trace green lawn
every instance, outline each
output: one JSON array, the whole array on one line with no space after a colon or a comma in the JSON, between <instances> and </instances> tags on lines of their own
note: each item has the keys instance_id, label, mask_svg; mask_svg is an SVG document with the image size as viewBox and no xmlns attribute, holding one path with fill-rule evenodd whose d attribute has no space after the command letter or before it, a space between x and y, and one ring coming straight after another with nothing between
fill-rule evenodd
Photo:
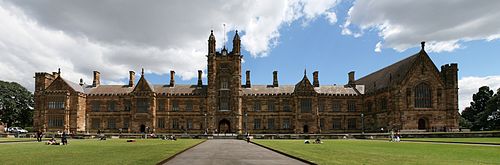
<instances>
[{"instance_id":1,"label":"green lawn","mask_svg":"<svg viewBox=\"0 0 500 165\"><path fill-rule=\"evenodd\" d=\"M302 140L254 140L254 142L264 145L301 158L320 164L455 164L500 164L500 146L482 146L451 144L437 144L429 143L393 142L374 140L323 140L324 144L304 144Z\"/></svg>"},{"instance_id":2,"label":"green lawn","mask_svg":"<svg viewBox=\"0 0 500 165\"><path fill-rule=\"evenodd\" d=\"M28 141L36 141L36 138L0 138L0 142L13 142ZM49 138L43 138L44 142L45 141L49 140Z\"/></svg>"},{"instance_id":3,"label":"green lawn","mask_svg":"<svg viewBox=\"0 0 500 165\"><path fill-rule=\"evenodd\" d=\"M3 165L8 164L155 164L191 146L203 141L195 139L180 139L176 141L168 141L155 139L145 140L138 140L135 142L126 142L126 139L109 139L104 141L94 140L70 140L67 146L51 146L36 142L28 143L16 143L0 144L0 159Z\"/></svg>"},{"instance_id":4,"label":"green lawn","mask_svg":"<svg viewBox=\"0 0 500 165\"><path fill-rule=\"evenodd\" d=\"M462 142L481 143L491 143L500 144L500 138L406 138L401 140L423 141L429 141L446 142Z\"/></svg>"}]
</instances>

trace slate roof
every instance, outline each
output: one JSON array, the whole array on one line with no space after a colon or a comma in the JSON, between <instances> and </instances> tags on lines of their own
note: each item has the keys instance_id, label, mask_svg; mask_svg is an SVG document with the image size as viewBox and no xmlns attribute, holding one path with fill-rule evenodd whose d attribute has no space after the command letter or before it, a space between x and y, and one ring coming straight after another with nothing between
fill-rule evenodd
<instances>
[{"instance_id":1,"label":"slate roof","mask_svg":"<svg viewBox=\"0 0 500 165\"><path fill-rule=\"evenodd\" d=\"M134 88L127 85L100 85L96 87L88 86L86 88L87 94L92 94L96 95L103 94L126 94L132 92Z\"/></svg>"},{"instance_id":2,"label":"slate roof","mask_svg":"<svg viewBox=\"0 0 500 165\"><path fill-rule=\"evenodd\" d=\"M192 94L200 91L200 90L204 92L205 90L206 92L206 86L202 86L202 88L197 88L197 85L176 85L173 87L168 86L170 85L153 85L154 90L156 93L163 94L181 94L179 95L186 94Z\"/></svg>"},{"instance_id":3,"label":"slate roof","mask_svg":"<svg viewBox=\"0 0 500 165\"><path fill-rule=\"evenodd\" d=\"M278 87L269 87L266 85L252 85L251 88L242 88L242 91L243 95L265 95L286 94L290 94L294 93L295 85L282 85ZM357 93L353 88L341 86L333 85L325 85L318 87L314 87L314 89L317 93L321 94L342 95L357 95Z\"/></svg>"},{"instance_id":4,"label":"slate roof","mask_svg":"<svg viewBox=\"0 0 500 165\"><path fill-rule=\"evenodd\" d=\"M419 55L426 55L425 51L420 51L420 52L406 58L400 61L379 70L361 78L355 81L356 85L357 84L365 85L365 91L368 93L374 92L377 90L391 86L392 84L401 82L403 80L413 64L418 59Z\"/></svg>"},{"instance_id":5,"label":"slate roof","mask_svg":"<svg viewBox=\"0 0 500 165\"><path fill-rule=\"evenodd\" d=\"M77 92L84 93L85 93L83 87L78 84L75 83L67 80L61 77L62 80L70 87Z\"/></svg>"}]
</instances>

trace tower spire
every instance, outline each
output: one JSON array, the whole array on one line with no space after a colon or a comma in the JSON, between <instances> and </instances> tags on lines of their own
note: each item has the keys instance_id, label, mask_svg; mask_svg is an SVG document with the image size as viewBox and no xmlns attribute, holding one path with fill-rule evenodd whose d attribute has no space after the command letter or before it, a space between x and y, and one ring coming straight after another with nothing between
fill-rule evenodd
<instances>
[{"instance_id":1,"label":"tower spire","mask_svg":"<svg viewBox=\"0 0 500 165\"><path fill-rule=\"evenodd\" d=\"M142 68L141 72L141 76L144 76L144 68Z\"/></svg>"}]
</instances>

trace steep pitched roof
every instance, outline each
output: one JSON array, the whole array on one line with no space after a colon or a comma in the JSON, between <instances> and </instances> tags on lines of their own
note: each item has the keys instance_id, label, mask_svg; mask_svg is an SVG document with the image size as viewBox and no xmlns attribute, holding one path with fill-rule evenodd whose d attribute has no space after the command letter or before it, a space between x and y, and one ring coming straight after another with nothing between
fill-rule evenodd
<instances>
[{"instance_id":1,"label":"steep pitched roof","mask_svg":"<svg viewBox=\"0 0 500 165\"><path fill-rule=\"evenodd\" d=\"M163 94L180 95L185 95L198 93L202 93L206 91L206 86L202 86L202 88L200 88L196 85L185 85L181 84L183 85L176 85L172 87L171 87L167 85L154 85L154 91L159 94Z\"/></svg>"},{"instance_id":2,"label":"steep pitched roof","mask_svg":"<svg viewBox=\"0 0 500 165\"><path fill-rule=\"evenodd\" d=\"M421 51L400 61L379 70L361 78L355 81L356 84L360 84L365 85L365 89L367 93L370 93L380 89L388 87L395 83L399 83L404 79L411 68L415 62L419 59L418 57L422 55L427 55L425 51L421 50Z\"/></svg>"},{"instance_id":3,"label":"steep pitched roof","mask_svg":"<svg viewBox=\"0 0 500 165\"><path fill-rule=\"evenodd\" d=\"M313 85L311 83L307 77L306 73L304 71L304 75L303 79L296 84L294 89L294 93L304 93L315 92Z\"/></svg>"},{"instance_id":4,"label":"steep pitched roof","mask_svg":"<svg viewBox=\"0 0 500 165\"><path fill-rule=\"evenodd\" d=\"M96 87L89 86L84 89L86 89L85 91L89 94L99 95L100 94L126 94L132 92L132 91L134 88L127 85L100 85Z\"/></svg>"},{"instance_id":5,"label":"steep pitched roof","mask_svg":"<svg viewBox=\"0 0 500 165\"><path fill-rule=\"evenodd\" d=\"M67 80L61 77L62 80L70 87L77 92L84 93L85 93L83 87L78 84L75 83Z\"/></svg>"},{"instance_id":6,"label":"steep pitched roof","mask_svg":"<svg viewBox=\"0 0 500 165\"><path fill-rule=\"evenodd\" d=\"M145 91L149 91L154 92L154 89L145 78L142 74L137 84L133 90L132 92Z\"/></svg>"}]
</instances>

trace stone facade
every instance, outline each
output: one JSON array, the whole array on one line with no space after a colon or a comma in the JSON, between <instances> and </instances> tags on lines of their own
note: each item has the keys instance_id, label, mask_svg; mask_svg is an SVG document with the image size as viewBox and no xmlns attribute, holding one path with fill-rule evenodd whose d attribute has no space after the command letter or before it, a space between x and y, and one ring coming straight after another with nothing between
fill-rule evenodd
<instances>
[{"instance_id":1,"label":"stone facade","mask_svg":"<svg viewBox=\"0 0 500 165\"><path fill-rule=\"evenodd\" d=\"M60 72L35 74L35 106L34 123L35 129L46 131L93 132L100 130L108 132L131 132L184 133L199 134L208 133L308 133L372 132L389 129L434 131L449 131L458 129L458 105L457 64L442 65L440 72L425 51L422 42L422 50L416 54L357 80L353 71L348 74L349 82L345 85L320 85L318 71L313 72L313 82L308 79L306 70L302 79L296 85L279 85L278 80L278 71L273 71L273 85L252 85L250 79L250 71L246 71L245 84L241 84L242 77L241 64L240 38L236 31L233 41L233 49L229 52L225 47L217 52L215 38L211 32L208 42L207 85L202 82L202 71L198 70L198 83L194 85L175 85L174 70L170 72L171 79L169 84L152 85L147 81L143 70L139 79L135 85L135 71L130 71L129 85L100 85L100 73L95 71L92 85L84 84L81 79L79 84L65 80Z\"/></svg>"}]
</instances>

